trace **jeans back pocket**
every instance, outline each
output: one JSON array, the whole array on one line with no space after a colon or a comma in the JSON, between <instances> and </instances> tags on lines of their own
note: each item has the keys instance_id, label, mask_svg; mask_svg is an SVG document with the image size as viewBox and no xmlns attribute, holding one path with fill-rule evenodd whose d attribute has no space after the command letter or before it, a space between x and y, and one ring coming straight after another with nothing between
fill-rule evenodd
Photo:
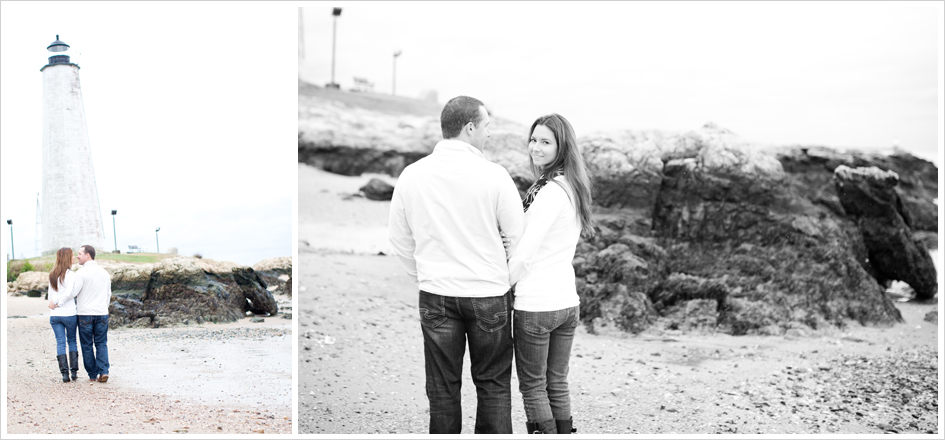
<instances>
[{"instance_id":1,"label":"jeans back pocket","mask_svg":"<svg viewBox=\"0 0 945 440\"><path fill-rule=\"evenodd\" d=\"M491 333L504 328L508 322L509 311L507 297L505 295L496 297L474 298L471 299L476 316L477 326L482 330L486 332Z\"/></svg>"},{"instance_id":2,"label":"jeans back pocket","mask_svg":"<svg viewBox=\"0 0 945 440\"><path fill-rule=\"evenodd\" d=\"M436 328L447 320L445 309L445 297L427 292L420 291L419 302L418 306L421 324L430 328Z\"/></svg>"}]
</instances>

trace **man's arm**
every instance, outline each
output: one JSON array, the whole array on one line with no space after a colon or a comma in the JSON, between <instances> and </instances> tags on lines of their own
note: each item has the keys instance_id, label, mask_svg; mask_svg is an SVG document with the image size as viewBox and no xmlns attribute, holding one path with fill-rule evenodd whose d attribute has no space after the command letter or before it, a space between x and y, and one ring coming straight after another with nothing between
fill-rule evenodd
<instances>
[{"instance_id":1,"label":"man's arm","mask_svg":"<svg viewBox=\"0 0 945 440\"><path fill-rule=\"evenodd\" d=\"M498 201L496 211L499 231L505 233L511 243L507 253L512 256L520 243L525 227L525 219L521 199L513 181L506 171L504 182L500 184Z\"/></svg>"},{"instance_id":2,"label":"man's arm","mask_svg":"<svg viewBox=\"0 0 945 440\"><path fill-rule=\"evenodd\" d=\"M395 187L391 202L389 217L389 238L392 245L393 249L405 271L413 278L415 282L418 282L416 260L414 256L416 245L410 226L407 219L403 197L403 189L405 185L404 175L402 174L400 179Z\"/></svg>"}]
</instances>

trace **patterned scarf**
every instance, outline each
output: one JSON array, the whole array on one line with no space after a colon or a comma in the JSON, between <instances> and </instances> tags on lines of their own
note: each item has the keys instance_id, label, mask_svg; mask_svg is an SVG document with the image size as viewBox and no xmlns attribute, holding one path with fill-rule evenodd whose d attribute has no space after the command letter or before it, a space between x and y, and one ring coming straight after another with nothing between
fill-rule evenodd
<instances>
[{"instance_id":1,"label":"patterned scarf","mask_svg":"<svg viewBox=\"0 0 945 440\"><path fill-rule=\"evenodd\" d=\"M559 168L552 172L550 178L547 175L547 173L543 173L539 178L528 190L523 201L523 207L525 212L527 212L537 194L550 180L563 175L563 169Z\"/></svg>"}]
</instances>

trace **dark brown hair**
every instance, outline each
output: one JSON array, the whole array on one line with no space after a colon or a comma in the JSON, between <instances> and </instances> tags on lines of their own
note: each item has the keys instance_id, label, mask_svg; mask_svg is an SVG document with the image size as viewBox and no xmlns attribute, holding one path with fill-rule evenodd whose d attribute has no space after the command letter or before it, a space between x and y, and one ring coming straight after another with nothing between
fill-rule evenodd
<instances>
[{"instance_id":1,"label":"dark brown hair","mask_svg":"<svg viewBox=\"0 0 945 440\"><path fill-rule=\"evenodd\" d=\"M56 258L56 262L54 268L49 275L49 283L52 288L58 291L62 282L64 282L66 271L70 270L72 265L73 253L72 249L65 247L57 251Z\"/></svg>"},{"instance_id":2,"label":"dark brown hair","mask_svg":"<svg viewBox=\"0 0 945 440\"><path fill-rule=\"evenodd\" d=\"M545 126L554 134L557 145L557 155L553 162L543 167L537 166L529 154L529 164L536 180L544 173L559 169L563 170L565 179L572 191L565 190L571 197L575 212L583 234L587 236L593 236L594 230L591 216L592 192L592 186L583 157L578 147L575 133L571 125L563 116L553 113L552 114L540 117L531 125L527 142L530 142L535 129L539 125Z\"/></svg>"},{"instance_id":3,"label":"dark brown hair","mask_svg":"<svg viewBox=\"0 0 945 440\"><path fill-rule=\"evenodd\" d=\"M80 247L84 250L84 252L90 256L93 261L95 258L95 250L92 246L88 245L84 245Z\"/></svg>"},{"instance_id":4,"label":"dark brown hair","mask_svg":"<svg viewBox=\"0 0 945 440\"><path fill-rule=\"evenodd\" d=\"M448 101L442 110L440 119L442 134L444 139L452 139L458 137L464 127L471 121L477 128L482 118L479 108L484 106L483 102L475 98L464 96L458 96Z\"/></svg>"}]
</instances>

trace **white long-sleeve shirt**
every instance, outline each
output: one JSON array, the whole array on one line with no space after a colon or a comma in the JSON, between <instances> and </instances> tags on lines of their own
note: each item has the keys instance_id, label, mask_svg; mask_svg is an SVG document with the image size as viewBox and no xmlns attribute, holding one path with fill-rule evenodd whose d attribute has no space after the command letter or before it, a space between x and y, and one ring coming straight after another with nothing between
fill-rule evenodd
<instances>
[{"instance_id":1,"label":"white long-sleeve shirt","mask_svg":"<svg viewBox=\"0 0 945 440\"><path fill-rule=\"evenodd\" d=\"M55 302L59 306L51 310L51 316L72 316L77 315L77 310L75 296L73 292L75 283L76 275L72 270L66 270L63 279L57 281L58 289L54 288L52 284L49 285L48 293L49 299Z\"/></svg>"},{"instance_id":2,"label":"white long-sleeve shirt","mask_svg":"<svg viewBox=\"0 0 945 440\"><path fill-rule=\"evenodd\" d=\"M501 166L485 159L480 151L468 143L456 140L443 140L436 145L432 153L405 168L396 184L391 203L389 221L389 236L394 250L406 272L415 278L421 290L445 296L462 297L490 297L504 295L510 288L508 265L499 230L509 235L513 251L522 234L524 219L520 197L508 172Z\"/></svg>"},{"instance_id":3,"label":"white long-sleeve shirt","mask_svg":"<svg viewBox=\"0 0 945 440\"><path fill-rule=\"evenodd\" d=\"M572 262L581 231L581 226L576 217L574 208L566 190L554 182L548 182L537 194L525 215L526 227L520 243L511 253L509 264L511 282L516 285L513 307L517 310L532 311L553 311L578 306L580 301L576 291L575 278ZM563 185L569 186L562 175L554 179Z\"/></svg>"},{"instance_id":4,"label":"white long-sleeve shirt","mask_svg":"<svg viewBox=\"0 0 945 440\"><path fill-rule=\"evenodd\" d=\"M107 271L97 264L96 260L90 260L83 265L77 270L75 284L72 291L76 299L77 315L109 315L108 309L111 297L111 281L110 276Z\"/></svg>"}]
</instances>

